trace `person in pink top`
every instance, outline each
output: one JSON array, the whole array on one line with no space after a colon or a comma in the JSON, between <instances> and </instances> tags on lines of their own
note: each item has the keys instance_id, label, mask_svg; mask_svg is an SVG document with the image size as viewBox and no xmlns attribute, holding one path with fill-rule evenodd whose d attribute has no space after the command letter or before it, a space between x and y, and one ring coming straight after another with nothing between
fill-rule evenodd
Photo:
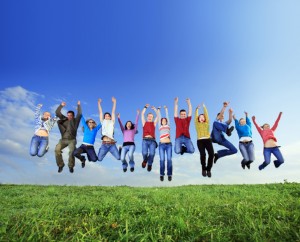
<instances>
[{"instance_id":1,"label":"person in pink top","mask_svg":"<svg viewBox=\"0 0 300 242\"><path fill-rule=\"evenodd\" d=\"M274 133L278 125L280 119L282 115L282 112L280 112L277 119L276 119L275 123L271 129L270 125L266 123L260 127L256 122L256 119L254 115L252 118L253 122L263 140L264 146L264 152L263 150L264 156L264 162L259 166L259 170L261 170L265 168L270 163L271 159L271 153L275 156L277 160L274 160L274 164L277 169L281 164L285 163L284 162L284 159L281 153L279 147L281 146L278 146L276 137L275 137Z\"/></svg>"}]
</instances>

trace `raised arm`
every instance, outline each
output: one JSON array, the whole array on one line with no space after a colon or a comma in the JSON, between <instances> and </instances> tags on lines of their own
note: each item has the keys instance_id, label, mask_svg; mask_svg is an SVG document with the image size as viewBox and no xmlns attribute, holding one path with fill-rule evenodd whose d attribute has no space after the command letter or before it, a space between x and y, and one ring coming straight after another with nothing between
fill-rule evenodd
<instances>
[{"instance_id":1,"label":"raised arm","mask_svg":"<svg viewBox=\"0 0 300 242\"><path fill-rule=\"evenodd\" d=\"M195 123L196 125L198 121L199 111L200 107L201 109L201 105L198 105L195 110L194 124Z\"/></svg>"},{"instance_id":2,"label":"raised arm","mask_svg":"<svg viewBox=\"0 0 300 242\"><path fill-rule=\"evenodd\" d=\"M248 116L248 112L245 111L244 113L245 113L246 124L251 127L252 127L252 124Z\"/></svg>"},{"instance_id":3,"label":"raised arm","mask_svg":"<svg viewBox=\"0 0 300 242\"><path fill-rule=\"evenodd\" d=\"M39 104L36 106L35 113L35 121L36 125L40 124L41 111L42 105L43 104Z\"/></svg>"},{"instance_id":4,"label":"raised arm","mask_svg":"<svg viewBox=\"0 0 300 242\"><path fill-rule=\"evenodd\" d=\"M101 105L102 100L99 98L98 99L98 107L99 115L100 123L104 122L103 121L103 113Z\"/></svg>"},{"instance_id":5,"label":"raised arm","mask_svg":"<svg viewBox=\"0 0 300 242\"><path fill-rule=\"evenodd\" d=\"M258 132L261 134L262 130L260 126L256 123L256 117L254 116L252 116L252 120Z\"/></svg>"},{"instance_id":6,"label":"raised arm","mask_svg":"<svg viewBox=\"0 0 300 242\"><path fill-rule=\"evenodd\" d=\"M56 116L60 118L61 119L65 119L66 118L61 112L61 111L64 106L66 106L66 102L62 102L58 107L55 112Z\"/></svg>"},{"instance_id":7,"label":"raised arm","mask_svg":"<svg viewBox=\"0 0 300 242\"><path fill-rule=\"evenodd\" d=\"M118 113L117 118L118 116L118 120L122 133L123 133L125 129L121 121L120 117L120 113Z\"/></svg>"},{"instance_id":8,"label":"raised arm","mask_svg":"<svg viewBox=\"0 0 300 242\"><path fill-rule=\"evenodd\" d=\"M190 98L187 98L186 101L188 105L188 117L191 117L192 115L192 107L191 103Z\"/></svg>"},{"instance_id":9,"label":"raised arm","mask_svg":"<svg viewBox=\"0 0 300 242\"><path fill-rule=\"evenodd\" d=\"M78 121L79 123L80 118L81 120L82 112L81 103L79 100L77 103L77 113L76 118Z\"/></svg>"},{"instance_id":10,"label":"raised arm","mask_svg":"<svg viewBox=\"0 0 300 242\"><path fill-rule=\"evenodd\" d=\"M145 120L145 115L144 117L147 108L149 107L149 104L146 104L143 109L141 114L142 126L144 127L146 121Z\"/></svg>"},{"instance_id":11,"label":"raised arm","mask_svg":"<svg viewBox=\"0 0 300 242\"><path fill-rule=\"evenodd\" d=\"M115 117L116 103L117 102L115 97L112 97L112 100L113 104L111 118L112 116L112 121L114 122L115 121Z\"/></svg>"},{"instance_id":12,"label":"raised arm","mask_svg":"<svg viewBox=\"0 0 300 242\"><path fill-rule=\"evenodd\" d=\"M204 112L205 120L206 123L209 123L209 118L208 111L205 105L206 104L203 104L203 108Z\"/></svg>"},{"instance_id":13,"label":"raised arm","mask_svg":"<svg viewBox=\"0 0 300 242\"><path fill-rule=\"evenodd\" d=\"M282 112L280 112L272 128L270 128L274 131L275 131L277 127L279 122L282 115Z\"/></svg>"},{"instance_id":14,"label":"raised arm","mask_svg":"<svg viewBox=\"0 0 300 242\"><path fill-rule=\"evenodd\" d=\"M154 125L155 127L158 121L158 110L153 106L152 105L151 109L154 110L154 111L156 115L156 116L154 120Z\"/></svg>"},{"instance_id":15,"label":"raised arm","mask_svg":"<svg viewBox=\"0 0 300 242\"><path fill-rule=\"evenodd\" d=\"M224 113L226 108L229 104L229 102L223 102L223 106L220 112L220 114L224 115Z\"/></svg>"},{"instance_id":16,"label":"raised arm","mask_svg":"<svg viewBox=\"0 0 300 242\"><path fill-rule=\"evenodd\" d=\"M138 129L138 122L140 111L138 108L135 122L135 129L134 127L135 131Z\"/></svg>"},{"instance_id":17,"label":"raised arm","mask_svg":"<svg viewBox=\"0 0 300 242\"><path fill-rule=\"evenodd\" d=\"M233 117L233 109L231 108L227 111L229 111L229 119L225 122L229 125L230 125L232 121Z\"/></svg>"},{"instance_id":18,"label":"raised arm","mask_svg":"<svg viewBox=\"0 0 300 242\"><path fill-rule=\"evenodd\" d=\"M168 110L167 106L164 106L165 111L167 120L168 120L168 125L170 125L170 121L169 117ZM159 120L159 122L160 122L160 121Z\"/></svg>"},{"instance_id":19,"label":"raised arm","mask_svg":"<svg viewBox=\"0 0 300 242\"><path fill-rule=\"evenodd\" d=\"M174 117L177 118L178 116L178 98L177 96L174 100Z\"/></svg>"},{"instance_id":20,"label":"raised arm","mask_svg":"<svg viewBox=\"0 0 300 242\"><path fill-rule=\"evenodd\" d=\"M157 110L157 119L160 120L161 120L161 116L160 107L158 107ZM161 123L159 120L159 127L161 127Z\"/></svg>"}]
</instances>

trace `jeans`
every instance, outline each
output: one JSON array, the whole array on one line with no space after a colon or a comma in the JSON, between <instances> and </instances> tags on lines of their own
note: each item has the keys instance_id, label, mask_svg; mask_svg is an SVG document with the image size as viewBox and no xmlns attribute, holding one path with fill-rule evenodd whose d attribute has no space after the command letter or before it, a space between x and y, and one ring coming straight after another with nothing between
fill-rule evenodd
<instances>
[{"instance_id":1,"label":"jeans","mask_svg":"<svg viewBox=\"0 0 300 242\"><path fill-rule=\"evenodd\" d=\"M142 152L143 160L147 162L148 164L148 165L152 166L155 154L156 145L156 141L151 139L143 139L142 144Z\"/></svg>"},{"instance_id":2,"label":"jeans","mask_svg":"<svg viewBox=\"0 0 300 242\"><path fill-rule=\"evenodd\" d=\"M195 150L192 142L190 138L188 138L183 135L179 136L179 137L175 139L175 148L174 150L176 154L180 154L182 146L182 144L185 145L186 149L186 153L190 153L190 154L194 153Z\"/></svg>"},{"instance_id":3,"label":"jeans","mask_svg":"<svg viewBox=\"0 0 300 242\"><path fill-rule=\"evenodd\" d=\"M200 160L202 167L203 171L204 170L210 171L212 167L213 163L214 155L214 151L211 139L199 139L197 140L197 144L200 154ZM207 167L206 165L206 150L208 154Z\"/></svg>"},{"instance_id":4,"label":"jeans","mask_svg":"<svg viewBox=\"0 0 300 242\"><path fill-rule=\"evenodd\" d=\"M134 163L134 158L133 154L135 150L135 145L126 145L128 146L123 146L122 149L121 154L121 158L123 169L127 168L128 166L128 164L125 158L126 158L126 154L128 153L129 161L130 168L134 168L135 162Z\"/></svg>"},{"instance_id":5,"label":"jeans","mask_svg":"<svg viewBox=\"0 0 300 242\"><path fill-rule=\"evenodd\" d=\"M49 140L50 139L46 136L40 136L34 135L31 140L30 149L30 155L32 156L36 156L41 157L47 152L47 148Z\"/></svg>"},{"instance_id":6,"label":"jeans","mask_svg":"<svg viewBox=\"0 0 300 242\"><path fill-rule=\"evenodd\" d=\"M73 168L75 165L75 158L73 154L74 151L76 147L76 139L66 140L68 139L60 139L58 144L57 144L55 148L55 152L56 162L58 167L62 167L65 165L62 156L62 150L68 146L69 150L69 155L68 164L69 168Z\"/></svg>"},{"instance_id":7,"label":"jeans","mask_svg":"<svg viewBox=\"0 0 300 242\"><path fill-rule=\"evenodd\" d=\"M229 149L224 149L217 151L217 153L219 158L230 155L237 153L237 149L235 148L233 144L232 144L227 140L225 139L226 138L222 139L222 141L218 143L218 144L223 146Z\"/></svg>"},{"instance_id":8,"label":"jeans","mask_svg":"<svg viewBox=\"0 0 300 242\"><path fill-rule=\"evenodd\" d=\"M249 161L254 161L255 158L254 153L254 146L253 142L246 143L240 142L239 144L239 148L241 153L243 157L243 161L241 161L245 163Z\"/></svg>"},{"instance_id":9,"label":"jeans","mask_svg":"<svg viewBox=\"0 0 300 242\"><path fill-rule=\"evenodd\" d=\"M120 157L119 152L115 144L102 144L100 148L99 147L98 157L98 161L102 161L107 153L109 152L118 160L120 160Z\"/></svg>"},{"instance_id":10,"label":"jeans","mask_svg":"<svg viewBox=\"0 0 300 242\"><path fill-rule=\"evenodd\" d=\"M80 147L74 150L73 155L77 158L82 161L85 160L85 157L80 154L86 153L87 155L88 160L91 161L96 162L98 158L95 151L94 146L90 145L88 145L82 144Z\"/></svg>"},{"instance_id":11,"label":"jeans","mask_svg":"<svg viewBox=\"0 0 300 242\"><path fill-rule=\"evenodd\" d=\"M264 148L263 152L265 161L264 162L265 166L266 166L270 163L271 159L271 154L273 154L275 156L277 160L274 161L275 166L277 164L275 163L280 164L284 163L284 159L281 153L279 148L277 147L273 147L271 148Z\"/></svg>"},{"instance_id":12,"label":"jeans","mask_svg":"<svg viewBox=\"0 0 300 242\"><path fill-rule=\"evenodd\" d=\"M160 176L164 176L165 174L165 152L167 156L167 174L168 176L172 176L172 143L160 143L159 146L160 164Z\"/></svg>"}]
</instances>

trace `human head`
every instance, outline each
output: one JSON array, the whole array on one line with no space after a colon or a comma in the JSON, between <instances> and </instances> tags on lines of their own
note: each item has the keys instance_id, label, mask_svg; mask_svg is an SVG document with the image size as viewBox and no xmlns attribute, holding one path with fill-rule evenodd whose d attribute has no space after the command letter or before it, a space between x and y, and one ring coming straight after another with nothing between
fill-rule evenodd
<instances>
[{"instance_id":1,"label":"human head","mask_svg":"<svg viewBox=\"0 0 300 242\"><path fill-rule=\"evenodd\" d=\"M186 117L186 110L182 109L181 109L179 113L180 114L180 118L183 119L187 118Z\"/></svg>"},{"instance_id":2,"label":"human head","mask_svg":"<svg viewBox=\"0 0 300 242\"><path fill-rule=\"evenodd\" d=\"M217 116L217 120L222 121L224 120L224 114L222 113L218 113Z\"/></svg>"},{"instance_id":3,"label":"human head","mask_svg":"<svg viewBox=\"0 0 300 242\"><path fill-rule=\"evenodd\" d=\"M131 121L127 121L125 124L125 130L130 130L134 129L134 125Z\"/></svg>"},{"instance_id":4,"label":"human head","mask_svg":"<svg viewBox=\"0 0 300 242\"><path fill-rule=\"evenodd\" d=\"M243 126L247 123L246 122L245 118L240 118L239 123L242 127Z\"/></svg>"},{"instance_id":5,"label":"human head","mask_svg":"<svg viewBox=\"0 0 300 242\"><path fill-rule=\"evenodd\" d=\"M267 130L270 129L270 125L266 123L261 126L261 127L263 130Z\"/></svg>"},{"instance_id":6,"label":"human head","mask_svg":"<svg viewBox=\"0 0 300 242\"><path fill-rule=\"evenodd\" d=\"M167 118L161 118L161 125L167 125L168 123L168 122Z\"/></svg>"},{"instance_id":7,"label":"human head","mask_svg":"<svg viewBox=\"0 0 300 242\"><path fill-rule=\"evenodd\" d=\"M200 114L198 117L198 122L202 123L206 121L204 114Z\"/></svg>"},{"instance_id":8,"label":"human head","mask_svg":"<svg viewBox=\"0 0 300 242\"><path fill-rule=\"evenodd\" d=\"M105 112L107 113L104 113L104 119L107 120L111 120L111 114L109 112Z\"/></svg>"},{"instance_id":9,"label":"human head","mask_svg":"<svg viewBox=\"0 0 300 242\"><path fill-rule=\"evenodd\" d=\"M96 127L97 124L96 124L95 120L91 119L87 119L89 120L86 120L86 124L87 124L89 128L93 128Z\"/></svg>"},{"instance_id":10,"label":"human head","mask_svg":"<svg viewBox=\"0 0 300 242\"><path fill-rule=\"evenodd\" d=\"M72 120L74 117L75 116L74 111L69 111L68 110L67 115L68 120Z\"/></svg>"},{"instance_id":11,"label":"human head","mask_svg":"<svg viewBox=\"0 0 300 242\"><path fill-rule=\"evenodd\" d=\"M45 120L49 120L47 119L51 118L51 114L50 113L46 111L46 112L43 113L43 115L42 119Z\"/></svg>"},{"instance_id":12,"label":"human head","mask_svg":"<svg viewBox=\"0 0 300 242\"><path fill-rule=\"evenodd\" d=\"M147 120L148 122L152 122L153 120L154 115L152 113L148 113L147 116Z\"/></svg>"}]
</instances>

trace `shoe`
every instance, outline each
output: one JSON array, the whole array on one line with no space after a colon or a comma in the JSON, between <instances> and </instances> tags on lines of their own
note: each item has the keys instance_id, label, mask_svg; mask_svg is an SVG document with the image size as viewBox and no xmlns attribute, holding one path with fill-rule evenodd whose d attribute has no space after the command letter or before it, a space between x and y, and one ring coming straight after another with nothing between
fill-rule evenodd
<instances>
[{"instance_id":1,"label":"shoe","mask_svg":"<svg viewBox=\"0 0 300 242\"><path fill-rule=\"evenodd\" d=\"M207 171L207 177L209 177L210 179L211 175L211 171Z\"/></svg>"},{"instance_id":2,"label":"shoe","mask_svg":"<svg viewBox=\"0 0 300 242\"><path fill-rule=\"evenodd\" d=\"M147 161L143 161L142 164L142 168L145 168L147 164Z\"/></svg>"},{"instance_id":3,"label":"shoe","mask_svg":"<svg viewBox=\"0 0 300 242\"><path fill-rule=\"evenodd\" d=\"M126 172L127 170L127 168L123 168L123 171Z\"/></svg>"},{"instance_id":4,"label":"shoe","mask_svg":"<svg viewBox=\"0 0 300 242\"><path fill-rule=\"evenodd\" d=\"M214 163L216 163L219 157L217 152L216 154L215 152L214 157Z\"/></svg>"},{"instance_id":5,"label":"shoe","mask_svg":"<svg viewBox=\"0 0 300 242\"><path fill-rule=\"evenodd\" d=\"M168 176L168 181L172 181L172 176Z\"/></svg>"},{"instance_id":6,"label":"shoe","mask_svg":"<svg viewBox=\"0 0 300 242\"><path fill-rule=\"evenodd\" d=\"M152 165L148 165L147 167L147 171L150 172L152 169Z\"/></svg>"},{"instance_id":7,"label":"shoe","mask_svg":"<svg viewBox=\"0 0 300 242\"><path fill-rule=\"evenodd\" d=\"M234 130L234 126L229 127L231 128L227 128L226 133L228 136L231 136L232 131Z\"/></svg>"},{"instance_id":8,"label":"shoe","mask_svg":"<svg viewBox=\"0 0 300 242\"><path fill-rule=\"evenodd\" d=\"M206 177L207 173L205 169L202 169L202 176L205 177Z\"/></svg>"},{"instance_id":9,"label":"shoe","mask_svg":"<svg viewBox=\"0 0 300 242\"><path fill-rule=\"evenodd\" d=\"M164 181L164 176L160 176L160 181Z\"/></svg>"},{"instance_id":10,"label":"shoe","mask_svg":"<svg viewBox=\"0 0 300 242\"><path fill-rule=\"evenodd\" d=\"M64 165L60 167L58 167L58 173L61 173L63 170Z\"/></svg>"},{"instance_id":11,"label":"shoe","mask_svg":"<svg viewBox=\"0 0 300 242\"><path fill-rule=\"evenodd\" d=\"M242 168L245 169L246 164L242 161L241 164Z\"/></svg>"},{"instance_id":12,"label":"shoe","mask_svg":"<svg viewBox=\"0 0 300 242\"><path fill-rule=\"evenodd\" d=\"M183 155L187 150L187 148L183 145L181 146L181 150L180 154Z\"/></svg>"},{"instance_id":13,"label":"shoe","mask_svg":"<svg viewBox=\"0 0 300 242\"><path fill-rule=\"evenodd\" d=\"M265 168L266 167L265 163L263 163L259 166L259 170L261 170Z\"/></svg>"},{"instance_id":14,"label":"shoe","mask_svg":"<svg viewBox=\"0 0 300 242\"><path fill-rule=\"evenodd\" d=\"M274 165L277 169L283 162L282 163L277 160L274 160Z\"/></svg>"},{"instance_id":15,"label":"shoe","mask_svg":"<svg viewBox=\"0 0 300 242\"><path fill-rule=\"evenodd\" d=\"M84 160L81 164L82 168L86 167L85 166L85 162Z\"/></svg>"},{"instance_id":16,"label":"shoe","mask_svg":"<svg viewBox=\"0 0 300 242\"><path fill-rule=\"evenodd\" d=\"M71 173L75 172L74 171L74 168L73 167L69 167L70 174Z\"/></svg>"},{"instance_id":17,"label":"shoe","mask_svg":"<svg viewBox=\"0 0 300 242\"><path fill-rule=\"evenodd\" d=\"M132 172L134 172L134 167L131 167L130 170Z\"/></svg>"}]
</instances>

